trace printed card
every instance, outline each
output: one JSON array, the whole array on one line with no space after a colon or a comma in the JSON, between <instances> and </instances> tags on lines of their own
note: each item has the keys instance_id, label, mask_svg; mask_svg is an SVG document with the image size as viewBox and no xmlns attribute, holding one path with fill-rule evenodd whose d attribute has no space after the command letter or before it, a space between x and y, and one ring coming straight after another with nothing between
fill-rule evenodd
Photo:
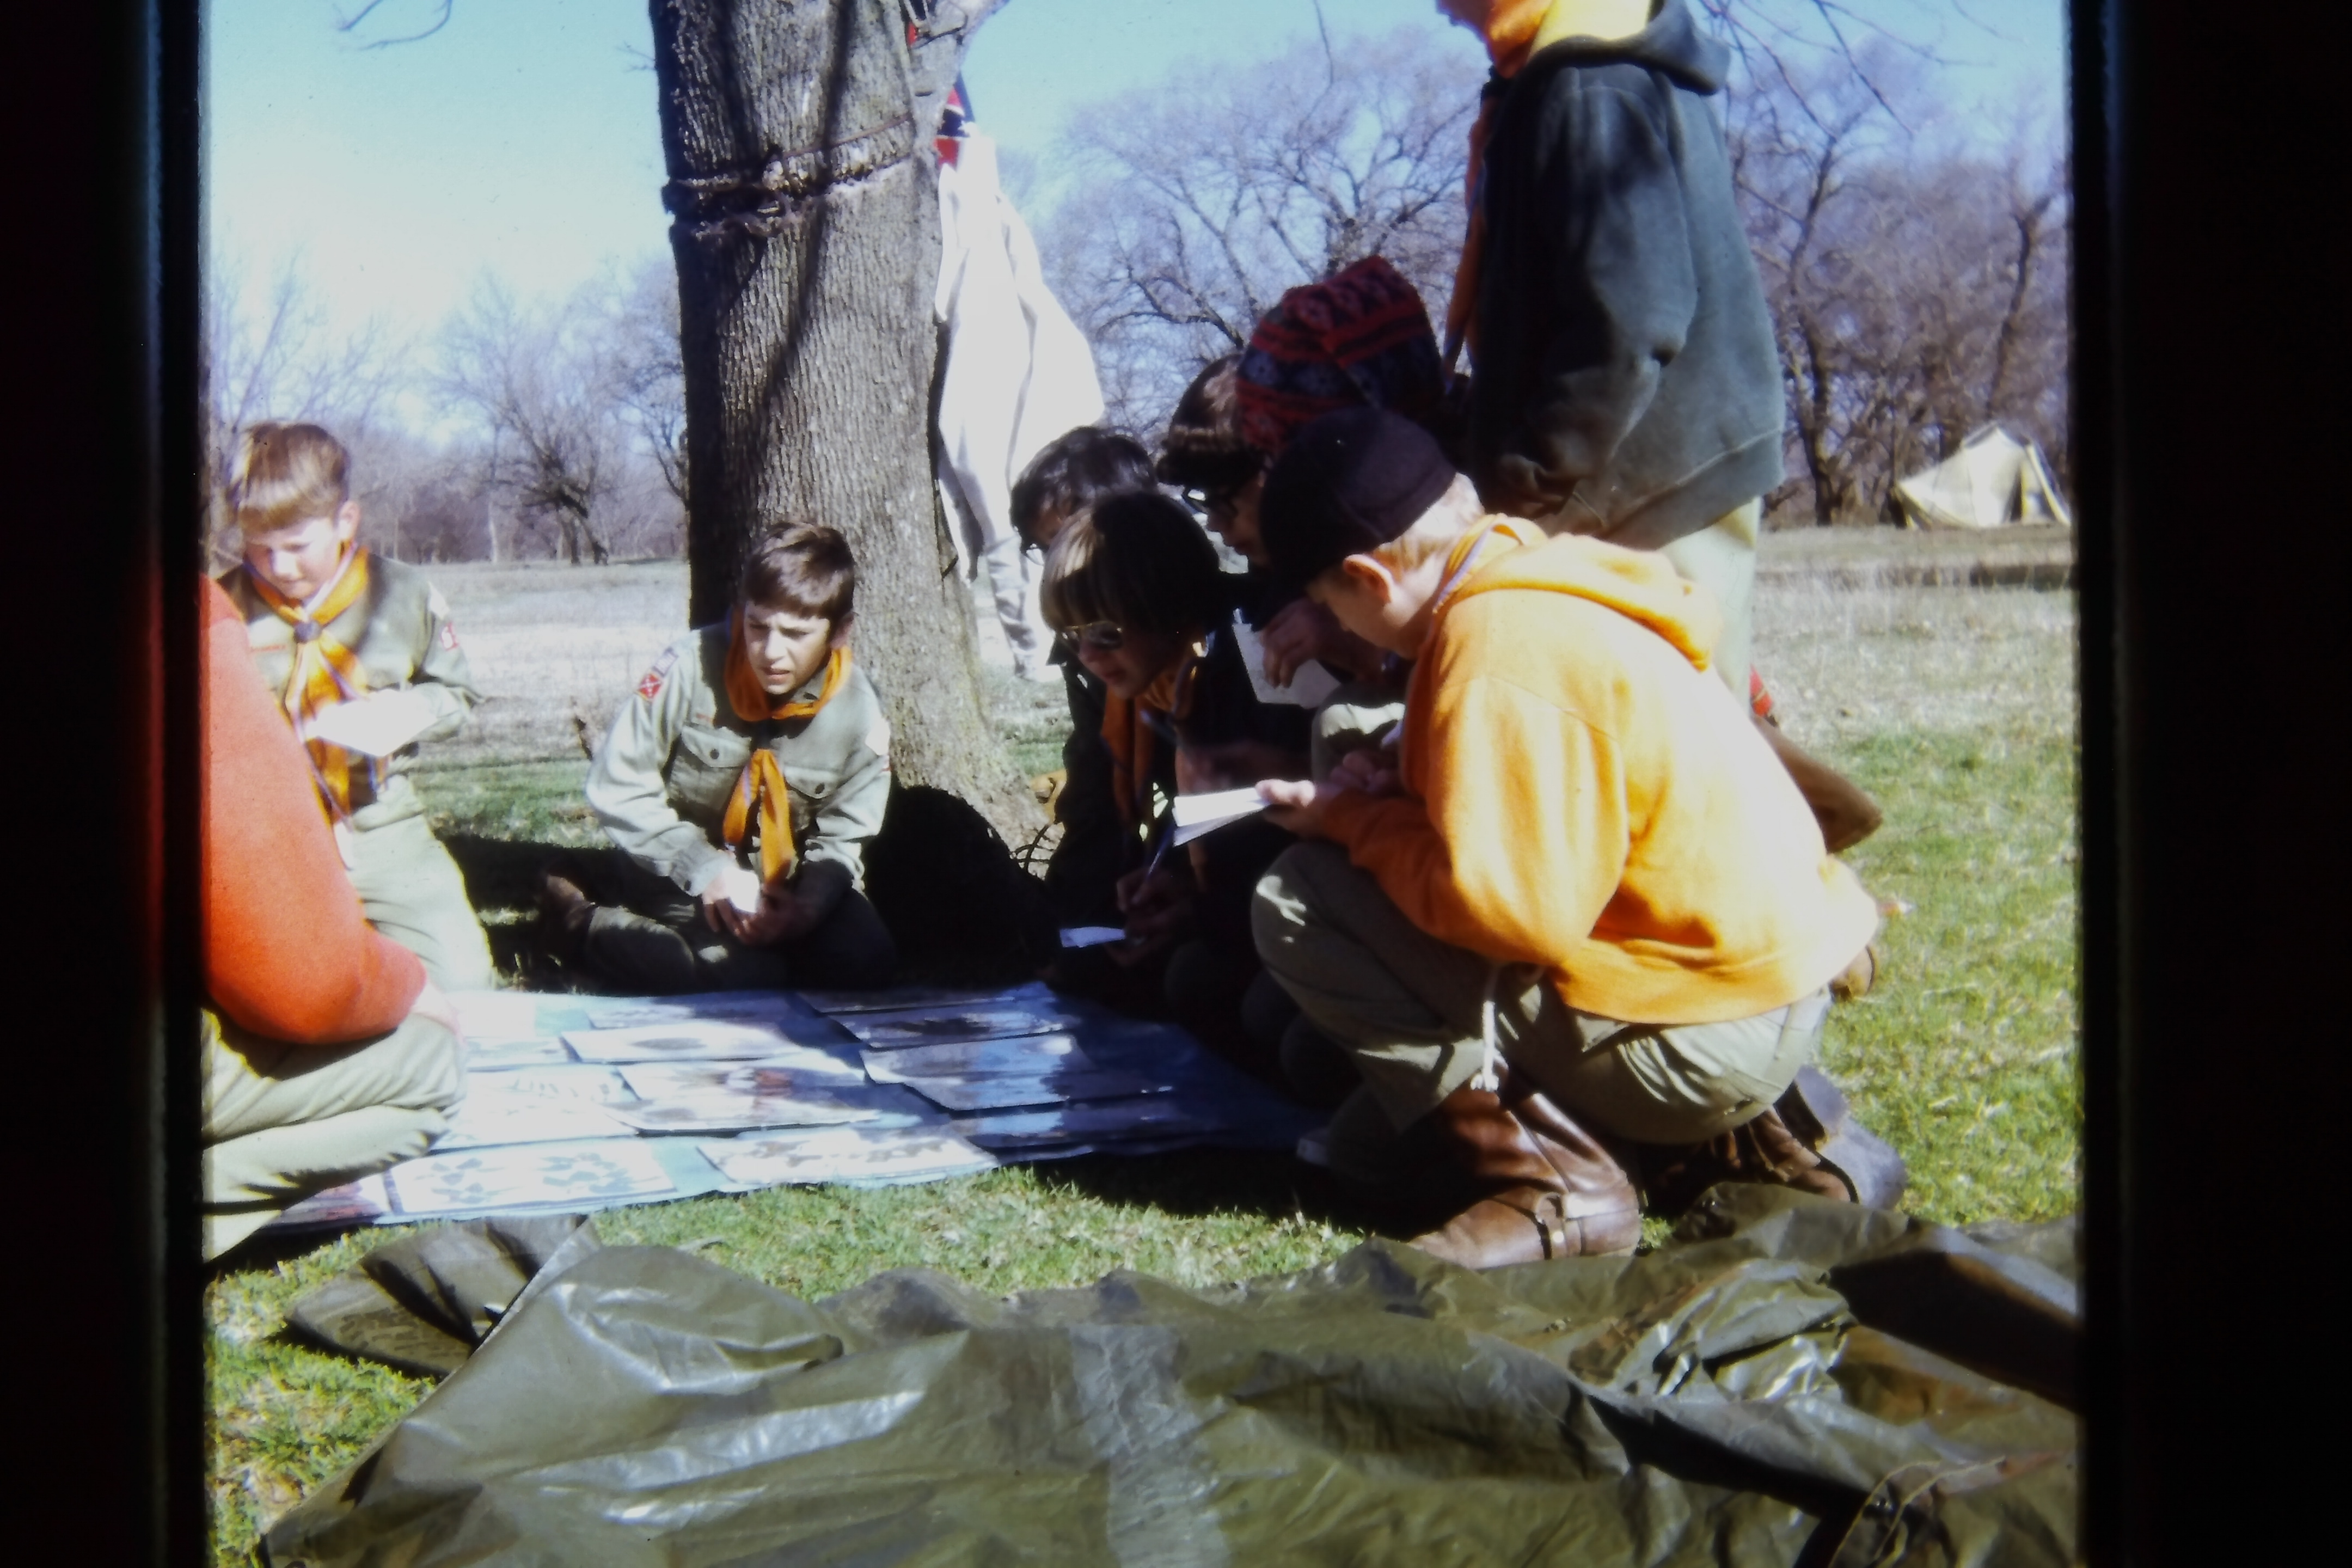
<instances>
[{"instance_id":1,"label":"printed card","mask_svg":"<svg viewBox=\"0 0 2352 1568\"><path fill-rule=\"evenodd\" d=\"M406 1216L574 1205L603 1205L615 1200L667 1195L677 1189L649 1144L639 1138L482 1149L428 1155L392 1167L383 1177L398 1213Z\"/></svg>"},{"instance_id":2,"label":"printed card","mask_svg":"<svg viewBox=\"0 0 2352 1568\"><path fill-rule=\"evenodd\" d=\"M567 1031L562 1038L584 1062L619 1063L690 1059L758 1059L777 1057L794 1049L794 1042L774 1023L735 1022L698 1018L630 1027Z\"/></svg>"},{"instance_id":3,"label":"printed card","mask_svg":"<svg viewBox=\"0 0 2352 1568\"><path fill-rule=\"evenodd\" d=\"M747 1095L772 1098L863 1085L868 1080L862 1067L819 1051L802 1051L758 1061L710 1063L634 1063L614 1069L638 1099L652 1101L699 1097Z\"/></svg>"},{"instance_id":4,"label":"printed card","mask_svg":"<svg viewBox=\"0 0 2352 1568\"><path fill-rule=\"evenodd\" d=\"M702 1142L696 1146L734 1184L743 1186L837 1182L878 1182L929 1180L988 1169L997 1163L992 1156L962 1139L938 1129L873 1130L848 1128L810 1133Z\"/></svg>"},{"instance_id":5,"label":"printed card","mask_svg":"<svg viewBox=\"0 0 2352 1568\"><path fill-rule=\"evenodd\" d=\"M993 1040L951 1042L938 1045L867 1050L863 1054L866 1073L877 1082L903 1082L913 1078L1034 1077L1059 1071L1093 1070L1100 1065L1086 1055L1072 1035L1056 1034Z\"/></svg>"}]
</instances>

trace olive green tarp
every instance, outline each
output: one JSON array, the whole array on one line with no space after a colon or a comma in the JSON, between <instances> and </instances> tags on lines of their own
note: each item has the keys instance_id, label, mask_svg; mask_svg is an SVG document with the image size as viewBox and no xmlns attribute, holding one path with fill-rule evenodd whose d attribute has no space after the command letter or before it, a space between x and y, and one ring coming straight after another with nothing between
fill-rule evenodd
<instances>
[{"instance_id":1,"label":"olive green tarp","mask_svg":"<svg viewBox=\"0 0 2352 1568\"><path fill-rule=\"evenodd\" d=\"M1962 1231L1771 1189L1719 1186L1662 1247L1642 1258L1572 1260L1474 1274L1382 1241L1303 1273L1200 1290L1118 1272L1090 1288L987 1298L931 1271L894 1271L814 1305L670 1248L596 1247L593 1230L468 1237L436 1271L419 1245L312 1316L315 1329L362 1342L406 1304L439 1321L449 1356L487 1331L478 1350L351 1469L320 1488L267 1532L263 1562L307 1565L1111 1563L2056 1564L2074 1561L2077 1420L2066 1408L2077 1335L2073 1222ZM489 1300L537 1270L504 1314Z\"/></svg>"}]
</instances>

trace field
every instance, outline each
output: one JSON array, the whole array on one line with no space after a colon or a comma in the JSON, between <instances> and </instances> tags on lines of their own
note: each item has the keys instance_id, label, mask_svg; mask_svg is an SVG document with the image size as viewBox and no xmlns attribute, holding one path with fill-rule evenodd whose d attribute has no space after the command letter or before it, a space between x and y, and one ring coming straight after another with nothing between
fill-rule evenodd
<instances>
[{"instance_id":1,"label":"field","mask_svg":"<svg viewBox=\"0 0 2352 1568\"><path fill-rule=\"evenodd\" d=\"M1893 913L1880 939L1888 962L1880 988L1834 1016L1823 1066L1850 1090L1857 1113L1910 1162L1912 1211L1942 1221L2055 1216L2076 1205L2078 1145L2075 657L2073 595L2050 588L1961 584L2056 581L2071 553L2065 534L2025 530L1994 540L1845 529L1768 534L1759 574L1758 658L1793 737L1874 793L1887 824L1848 859ZM1288 1158L1200 1152L1135 1161L1085 1161L1011 1169L947 1184L879 1191L784 1190L607 1212L596 1221L607 1240L684 1246L795 1293L821 1297L884 1268L924 1264L994 1292L1084 1282L1122 1267L1194 1285L1303 1267L1345 1251L1377 1221ZM547 846L596 841L577 794L585 765L579 730L597 730L653 655L682 628L686 575L676 563L574 569L545 565L436 568L489 700L465 738L438 749L420 784L468 875L503 964L528 961L529 873ZM344 1465L431 1384L315 1352L282 1337L284 1304L397 1232L363 1233L219 1273L209 1289L216 1561L244 1563L257 1528ZM1053 767L1060 741L1058 690L990 671L1000 727L1025 772Z\"/></svg>"}]
</instances>

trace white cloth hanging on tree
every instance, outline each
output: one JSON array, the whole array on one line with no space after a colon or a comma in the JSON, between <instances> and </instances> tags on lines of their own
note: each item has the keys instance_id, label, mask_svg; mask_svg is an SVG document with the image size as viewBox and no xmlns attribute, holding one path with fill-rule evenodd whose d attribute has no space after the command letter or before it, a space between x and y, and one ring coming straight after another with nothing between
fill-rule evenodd
<instances>
[{"instance_id":1,"label":"white cloth hanging on tree","mask_svg":"<svg viewBox=\"0 0 2352 1568\"><path fill-rule=\"evenodd\" d=\"M999 617L1019 671L1044 679L1050 639L1037 607L1037 563L1024 552L1011 520L1011 487L1022 469L1046 444L1075 427L1097 422L1105 409L1089 344L1045 285L1034 239L999 184L995 144L987 136L967 132L953 162L942 161L939 174L943 246L934 311L944 331L939 416L938 482L954 527L961 565L970 574L985 560Z\"/></svg>"}]
</instances>

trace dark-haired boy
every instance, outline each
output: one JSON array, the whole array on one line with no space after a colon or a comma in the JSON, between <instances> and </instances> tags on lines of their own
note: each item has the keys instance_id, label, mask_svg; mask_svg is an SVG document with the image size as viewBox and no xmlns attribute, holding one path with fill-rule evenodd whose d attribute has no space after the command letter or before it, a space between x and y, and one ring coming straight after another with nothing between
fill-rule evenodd
<instances>
[{"instance_id":1,"label":"dark-haired boy","mask_svg":"<svg viewBox=\"0 0 2352 1568\"><path fill-rule=\"evenodd\" d=\"M1071 728L1062 750L1063 781L1053 800L1053 815L1063 829L1044 876L1050 903L1062 925L1114 923L1110 891L1128 868L1132 844L1115 806L1110 758L1100 741L1107 695L1104 684L1074 657L1066 639L1056 637L1048 658L1063 674ZM1012 489L1012 519L1025 548L1047 552L1065 528L1100 500L1118 494L1157 490L1151 455L1134 438L1090 425L1071 430L1046 445L1024 470ZM1083 959L1057 962L1057 974L1088 967Z\"/></svg>"},{"instance_id":2,"label":"dark-haired boy","mask_svg":"<svg viewBox=\"0 0 2352 1568\"><path fill-rule=\"evenodd\" d=\"M1852 1184L1796 1138L1773 1108L1817 1048L1832 983L1861 955L1877 923L1874 900L1826 850L1813 816L1743 708L1709 668L1719 617L1712 598L1655 555L1569 534L1551 539L1488 513L1426 434L1394 415L1362 410L1325 416L1302 431L1268 477L1261 526L1275 564L1358 634L1416 663L1392 773L1358 752L1326 784L1266 784L1271 819L1310 839L1278 859L1258 887L1254 921L1260 955L1316 1026L1348 1048L1370 1089L1335 1120L1329 1153L1346 1167L1351 1136L1422 1126L1470 1184L1461 1213L1418 1245L1474 1268L1632 1247L1638 1238L1638 1199L1625 1163L1788 1183L1828 1195L1852 1196Z\"/></svg>"},{"instance_id":3,"label":"dark-haired boy","mask_svg":"<svg viewBox=\"0 0 2352 1568\"><path fill-rule=\"evenodd\" d=\"M558 865L542 882L541 909L562 956L624 989L657 993L797 985L850 988L884 984L897 959L891 937L861 889L863 845L879 829L888 799L890 727L871 685L851 661L848 637L854 614L855 564L845 541L830 527L793 527L756 546L745 565L736 605L726 620L698 628L664 652L639 681L597 750L585 789L590 805L622 853L611 877L600 877L583 857Z\"/></svg>"}]
</instances>

